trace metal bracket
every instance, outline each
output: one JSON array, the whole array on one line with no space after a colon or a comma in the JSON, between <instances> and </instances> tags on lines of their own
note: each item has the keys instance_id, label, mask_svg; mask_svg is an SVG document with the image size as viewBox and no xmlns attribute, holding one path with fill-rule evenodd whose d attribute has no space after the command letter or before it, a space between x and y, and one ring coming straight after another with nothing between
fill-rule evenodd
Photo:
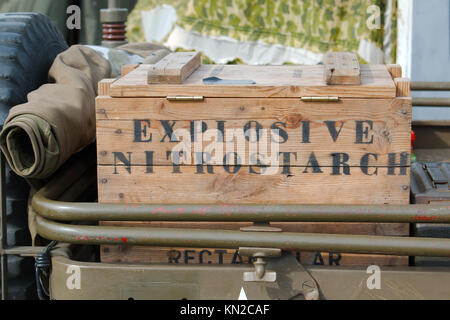
<instances>
[{"instance_id":1,"label":"metal bracket","mask_svg":"<svg viewBox=\"0 0 450 320\"><path fill-rule=\"evenodd\" d=\"M316 282L305 268L299 263L291 252L283 251L279 249L267 248L239 248L239 254L256 257L254 272L245 272L243 278L247 292L252 288L257 290L257 286L267 286L263 283L276 283L275 286L283 292L283 299L293 299L318 300L320 296L318 286ZM271 258L267 263L264 258ZM295 278L295 284L291 281ZM266 285L273 286L273 284L268 284Z\"/></svg>"},{"instance_id":2,"label":"metal bracket","mask_svg":"<svg viewBox=\"0 0 450 320\"><path fill-rule=\"evenodd\" d=\"M242 256L252 256L254 260L253 263L255 270L254 272L244 272L243 276L244 282L276 282L276 272L267 272L265 267L267 263L264 259L267 258L281 257L281 250L276 248L258 248L244 247L240 247L238 253Z\"/></svg>"},{"instance_id":3,"label":"metal bracket","mask_svg":"<svg viewBox=\"0 0 450 320\"><path fill-rule=\"evenodd\" d=\"M272 258L281 256L281 250L277 248L262 248L240 247L239 250L239 254L242 256L253 256L253 264L255 268L255 272L244 272L243 277L245 282L275 282L277 277L276 276L276 272L266 272L266 264L265 258ZM270 226L270 222L254 222L252 226L244 227L240 228L240 231L245 232L280 232L283 231L279 228L275 228Z\"/></svg>"},{"instance_id":4,"label":"metal bracket","mask_svg":"<svg viewBox=\"0 0 450 320\"><path fill-rule=\"evenodd\" d=\"M269 222L253 222L253 225L240 228L240 231L247 232L281 232L282 230L281 228L271 227Z\"/></svg>"},{"instance_id":5,"label":"metal bracket","mask_svg":"<svg viewBox=\"0 0 450 320\"><path fill-rule=\"evenodd\" d=\"M278 287L283 288L284 294L286 295L285 299L294 300L303 298L306 300L318 300L320 297L320 293L318 285L315 280L304 266L300 264L292 253L287 251L283 251L280 258L275 259L271 259L266 267L271 270L276 270L279 274L277 281ZM296 279L293 284L292 279Z\"/></svg>"}]
</instances>

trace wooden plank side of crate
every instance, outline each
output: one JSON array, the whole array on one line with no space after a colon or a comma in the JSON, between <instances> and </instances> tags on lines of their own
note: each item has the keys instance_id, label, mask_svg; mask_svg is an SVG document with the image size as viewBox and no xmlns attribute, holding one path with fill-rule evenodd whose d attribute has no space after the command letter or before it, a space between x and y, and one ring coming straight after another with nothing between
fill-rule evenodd
<instances>
[{"instance_id":1,"label":"wooden plank side of crate","mask_svg":"<svg viewBox=\"0 0 450 320\"><path fill-rule=\"evenodd\" d=\"M379 99L349 98L343 98L336 102L304 102L297 98L275 98L271 99L263 98L238 98L234 99L224 98L206 98L202 101L170 101L165 98L115 98L101 96L96 99L96 114L97 120L124 120L143 119L166 120L202 120L253 119L274 119L280 121L294 122L300 120L326 120L331 116L337 119L354 119L359 116L363 118L378 117L400 117L406 119L411 118L411 98Z\"/></svg>"},{"instance_id":2,"label":"wooden plank side of crate","mask_svg":"<svg viewBox=\"0 0 450 320\"><path fill-rule=\"evenodd\" d=\"M332 166L335 160L333 154L340 153L349 154L348 165L353 166L359 166L365 161L367 166L388 166L393 155L396 159L393 166L410 165L409 157L403 157L404 161L400 163L401 154L409 154L410 144L409 123L399 123L389 119L370 120L374 123L355 121L337 121L330 125L337 132L334 138L325 122L313 122L306 123L300 123L292 128L273 120L257 120L252 121L239 120L226 120L226 129L237 130L243 129L241 133L237 133L239 144L214 143L214 138L198 138L195 142L189 142L182 150L189 150L190 161L186 155L184 164L198 164L202 161L199 152L205 152L212 157L217 156L217 161L210 160L209 164L223 164L223 159L229 152L237 152L241 165L255 164L255 155L261 155L260 160L264 157L273 159L272 164L277 161L282 165L284 153L290 153L290 164L294 166L307 166L312 160L316 160L319 166ZM148 152L152 152L152 165L172 165L184 137L191 138L191 127L204 125L215 130L219 124L215 121L210 120L202 121L156 121L139 119L135 120L122 120L100 121L97 127L98 155L98 163L102 165L120 165L123 157L129 158L132 165L146 165L148 161ZM266 130L260 137L258 143L251 144L245 138L243 128L250 126L255 127L255 123ZM355 143L357 131L361 132L371 125L372 129L365 141L372 143ZM169 130L173 130L178 137L172 139ZM256 148L262 144L266 146L266 152ZM227 138L225 134L225 141L231 141L233 137L233 132ZM234 156L229 155L227 159L234 162ZM140 132L138 140L136 143L136 130ZM283 143L272 144L270 139ZM304 133L308 129L308 136ZM204 162L208 160L203 156Z\"/></svg>"},{"instance_id":3,"label":"wooden plank side of crate","mask_svg":"<svg viewBox=\"0 0 450 320\"><path fill-rule=\"evenodd\" d=\"M119 245L113 246L103 245L101 248L101 261L105 263L141 263L202 264L215 265L226 264L251 264L252 260L248 257L243 257L238 254L237 250L233 249L191 248L168 248L137 246ZM304 252L294 251L293 253L299 262L305 265L362 266L376 265L381 266L408 266L408 256L377 255L337 253L317 252Z\"/></svg>"},{"instance_id":4,"label":"wooden plank side of crate","mask_svg":"<svg viewBox=\"0 0 450 320\"><path fill-rule=\"evenodd\" d=\"M327 95L343 97L392 98L396 96L396 89L390 74L385 65L361 65L361 84L341 86L327 85L324 79L324 65L310 66L277 66L215 65L202 65L188 78L181 84L147 84L147 75L153 65L141 65L111 85L111 96L118 97L164 97L168 95L199 95L207 97L289 97L312 96L323 96ZM203 83L203 78L214 77L226 80L252 80L256 84L242 85L209 85Z\"/></svg>"},{"instance_id":5,"label":"wooden plank side of crate","mask_svg":"<svg viewBox=\"0 0 450 320\"><path fill-rule=\"evenodd\" d=\"M306 166L313 153L319 164L325 166L332 166L332 153L345 152L350 156L348 162L349 166L360 166L362 157L370 153L367 164L371 166L389 166L389 154L394 153L399 157L401 153L408 153L410 149L411 104L410 98L392 99L347 99L338 103L305 103L295 99L209 99L204 102L170 102L163 99L113 98L102 98L97 98L97 130L98 164L111 165L117 162L118 153L126 155L129 151L132 165L145 165L148 160L147 152L153 152L152 159L154 165L171 165L172 159L166 155L183 139L171 139L172 134L181 131L188 135L194 130L198 131L198 139L190 145L192 152L197 145L202 149L211 144L211 138L202 139L204 133L219 132L227 136L227 131L241 130L241 144L236 151L245 153L241 164L250 165L249 146L244 137L244 129L263 129L270 154L270 140L280 142L277 146L279 152L297 152L292 158L292 165ZM229 152L228 145L224 144L222 150L224 155ZM403 165L409 165L409 157L405 157L406 161ZM191 160L196 157L191 152Z\"/></svg>"},{"instance_id":6,"label":"wooden plank side of crate","mask_svg":"<svg viewBox=\"0 0 450 320\"><path fill-rule=\"evenodd\" d=\"M98 165L99 203L195 203L202 204L217 203L304 204L409 204L409 167L383 167L371 168L367 175L360 167L322 167L314 172L313 168L293 167L277 168L278 174L258 174L258 170L250 166L214 166L211 171L204 167L202 174L197 166L151 166L112 166Z\"/></svg>"},{"instance_id":7,"label":"wooden plank side of crate","mask_svg":"<svg viewBox=\"0 0 450 320\"><path fill-rule=\"evenodd\" d=\"M396 236L409 236L409 223L349 223L343 222L339 223L317 222L272 222L269 226L279 228L284 232L317 233L340 234L363 235ZM251 226L252 222L191 222L147 221L101 221L100 224L103 226L138 227L178 228L203 229L238 230L243 227Z\"/></svg>"}]
</instances>

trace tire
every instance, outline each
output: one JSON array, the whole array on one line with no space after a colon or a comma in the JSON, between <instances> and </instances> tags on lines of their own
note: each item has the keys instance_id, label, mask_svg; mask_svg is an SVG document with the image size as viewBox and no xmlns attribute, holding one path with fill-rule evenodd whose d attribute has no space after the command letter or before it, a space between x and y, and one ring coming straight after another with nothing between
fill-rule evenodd
<instances>
[{"instance_id":1,"label":"tire","mask_svg":"<svg viewBox=\"0 0 450 320\"><path fill-rule=\"evenodd\" d=\"M2 127L10 108L27 101L27 94L48 82L48 72L56 56L68 48L63 37L54 24L47 16L39 13L2 13L0 17L0 123ZM29 190L28 185L24 179L16 175L6 164L6 181L7 235L8 246L16 246L31 245L31 240L27 220L27 205ZM34 259L10 255L8 259L8 299L36 299L34 272Z\"/></svg>"}]
</instances>

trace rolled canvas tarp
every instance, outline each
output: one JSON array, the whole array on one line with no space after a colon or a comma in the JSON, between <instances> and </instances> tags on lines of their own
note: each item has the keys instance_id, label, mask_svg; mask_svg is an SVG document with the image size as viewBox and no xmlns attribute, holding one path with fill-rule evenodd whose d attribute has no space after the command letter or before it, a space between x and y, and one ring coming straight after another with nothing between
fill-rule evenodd
<instances>
[{"instance_id":1,"label":"rolled canvas tarp","mask_svg":"<svg viewBox=\"0 0 450 320\"><path fill-rule=\"evenodd\" d=\"M49 72L49 83L28 94L28 102L14 107L10 111L0 134L0 147L13 171L22 177L30 179L43 179L48 177L52 174L73 154L79 151L95 140L95 98L97 94L97 85L100 80L111 77L111 63L94 49L76 44L58 55L52 65ZM143 63L155 63L171 52L163 46L150 43L134 43L117 47L115 51L122 50L130 54L137 54L144 58Z\"/></svg>"},{"instance_id":2,"label":"rolled canvas tarp","mask_svg":"<svg viewBox=\"0 0 450 320\"><path fill-rule=\"evenodd\" d=\"M49 176L53 173L73 154L81 150L95 139L95 99L97 92L97 83L101 80L110 76L111 70L110 63L104 58L93 50L76 44L57 56L49 72L50 83L44 85L28 95L28 102L14 107L10 111L0 134L0 147L12 169L19 175L25 178L43 179Z\"/></svg>"}]
</instances>

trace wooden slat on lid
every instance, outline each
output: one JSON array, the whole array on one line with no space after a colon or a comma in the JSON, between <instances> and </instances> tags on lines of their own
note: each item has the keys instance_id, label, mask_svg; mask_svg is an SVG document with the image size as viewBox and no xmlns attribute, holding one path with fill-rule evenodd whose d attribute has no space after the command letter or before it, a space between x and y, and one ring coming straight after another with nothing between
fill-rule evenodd
<instances>
[{"instance_id":1,"label":"wooden slat on lid","mask_svg":"<svg viewBox=\"0 0 450 320\"><path fill-rule=\"evenodd\" d=\"M385 65L361 65L361 83L357 85L333 86L327 85L324 79L324 65L306 66L258 66L236 65L202 65L180 84L147 84L147 75L149 70L154 65L142 65L111 85L110 93L112 97L165 97L169 95L200 95L206 97L290 97L313 96L331 96L363 98L392 98L396 96L396 88L391 76ZM224 84L203 84L203 78L216 77L226 80L253 80L255 84L242 85Z\"/></svg>"},{"instance_id":2,"label":"wooden slat on lid","mask_svg":"<svg viewBox=\"0 0 450 320\"><path fill-rule=\"evenodd\" d=\"M325 65L324 76L325 82L329 85L360 85L360 67L357 55L353 53L349 52L330 52L325 55L324 60L324 67Z\"/></svg>"},{"instance_id":3,"label":"wooden slat on lid","mask_svg":"<svg viewBox=\"0 0 450 320\"><path fill-rule=\"evenodd\" d=\"M148 73L147 83L152 84L159 84L163 83L170 84L180 84L194 72L200 65L200 53L192 52L176 52L168 54L168 55L149 68Z\"/></svg>"}]
</instances>

